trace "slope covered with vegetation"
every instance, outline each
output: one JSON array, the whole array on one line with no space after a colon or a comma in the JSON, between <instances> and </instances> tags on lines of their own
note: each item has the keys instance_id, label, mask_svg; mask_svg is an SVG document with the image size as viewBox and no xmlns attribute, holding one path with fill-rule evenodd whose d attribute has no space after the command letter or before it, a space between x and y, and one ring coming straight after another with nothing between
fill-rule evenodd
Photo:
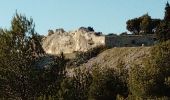
<instances>
[{"instance_id":1,"label":"slope covered with vegetation","mask_svg":"<svg viewBox=\"0 0 170 100\"><path fill-rule=\"evenodd\" d=\"M167 2L165 17L159 24L156 28L156 33L159 43L152 47L126 48L116 48L105 50L108 48L102 47L96 48L86 52L78 54L73 61L66 59L63 53L57 56L49 58L49 63L42 64L44 63L39 64L40 62L44 62L46 55L42 47L41 42L42 37L36 33L34 24L32 19L29 19L17 13L13 18L11 22L11 29L1 29L0 32L0 99L9 100L158 100L170 100L170 30L170 6ZM147 18L142 22L141 28L144 32L149 26ZM66 68L67 69L73 69L74 73L72 76L68 75ZM48 65L48 67L43 67L44 65ZM74 67L69 67L70 64Z\"/></svg>"},{"instance_id":2,"label":"slope covered with vegetation","mask_svg":"<svg viewBox=\"0 0 170 100\"><path fill-rule=\"evenodd\" d=\"M166 100L170 98L169 91L169 81L170 53L170 40L152 47L129 48L115 48L107 50L103 52L96 57L89 60L88 62L81 65L77 68L75 68L74 73L70 78L65 79L62 88L68 90L68 96L70 96L76 100L84 99L105 100L122 100L126 99L131 100L139 100L137 99L144 100L157 99ZM71 91L74 94L69 95ZM79 92L84 93L79 95ZM64 84L69 81L70 83Z\"/></svg>"},{"instance_id":3,"label":"slope covered with vegetation","mask_svg":"<svg viewBox=\"0 0 170 100\"><path fill-rule=\"evenodd\" d=\"M85 63L81 66L84 66L88 68L90 68L96 65L100 67L106 67L115 68L119 63L120 62L124 63L127 69L128 67L129 69L130 65L131 65L135 63L135 64L142 65L142 59L146 58L150 56L151 47L123 47L121 48L113 48L106 50L98 55L98 56L91 59L86 63Z\"/></svg>"}]
</instances>

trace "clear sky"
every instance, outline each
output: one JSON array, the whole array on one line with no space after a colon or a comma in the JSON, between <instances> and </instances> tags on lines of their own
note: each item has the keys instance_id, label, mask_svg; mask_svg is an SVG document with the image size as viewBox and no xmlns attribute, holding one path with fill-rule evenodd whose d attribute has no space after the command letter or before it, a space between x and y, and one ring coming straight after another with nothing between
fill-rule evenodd
<instances>
[{"instance_id":1,"label":"clear sky","mask_svg":"<svg viewBox=\"0 0 170 100\"><path fill-rule=\"evenodd\" d=\"M16 11L25 15L28 17L32 17L35 23L36 27L35 26L36 31L40 34L47 34L48 30L50 29L63 28L68 31L69 30L73 30L83 26L87 27L88 26L92 26L96 31L100 31L106 34L109 33L120 33L126 31L126 21L133 18L138 17L144 14L148 13L151 17L156 18L163 18L164 14L164 9L165 5L168 0L1 0L0 7L0 27L5 28L9 28L10 24L10 22Z\"/></svg>"}]
</instances>

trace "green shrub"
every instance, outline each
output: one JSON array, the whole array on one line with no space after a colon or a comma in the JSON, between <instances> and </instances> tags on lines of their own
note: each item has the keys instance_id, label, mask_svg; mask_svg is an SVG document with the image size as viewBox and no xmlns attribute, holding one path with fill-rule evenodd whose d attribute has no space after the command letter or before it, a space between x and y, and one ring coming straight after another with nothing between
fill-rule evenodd
<instances>
[{"instance_id":1,"label":"green shrub","mask_svg":"<svg viewBox=\"0 0 170 100\"><path fill-rule=\"evenodd\" d=\"M119 94L123 94L122 91L123 89L124 91L124 85L122 81L121 81L119 77L116 73L114 69L109 68L107 69L102 69L98 68L96 69L92 72L92 74L93 80L91 85L90 86L89 95L89 99L96 100L115 100L117 95Z\"/></svg>"},{"instance_id":2,"label":"green shrub","mask_svg":"<svg viewBox=\"0 0 170 100\"><path fill-rule=\"evenodd\" d=\"M97 56L99 54L105 50L109 48L108 47L101 45L102 46L98 46L89 50L86 52L77 52L76 54L76 58L70 61L69 65L67 66L78 66L84 63L85 63L90 59Z\"/></svg>"},{"instance_id":3,"label":"green shrub","mask_svg":"<svg viewBox=\"0 0 170 100\"><path fill-rule=\"evenodd\" d=\"M156 96L157 97L170 96L169 92L170 92L169 82L170 72L170 41L166 41L166 42L159 44L153 47L151 52L151 56L143 61L143 64L144 66L135 65L130 71L129 78L129 84L130 92L132 92L132 95L143 98L151 98Z\"/></svg>"},{"instance_id":4,"label":"green shrub","mask_svg":"<svg viewBox=\"0 0 170 100\"><path fill-rule=\"evenodd\" d=\"M69 77L65 78L61 84L61 87L58 93L58 96L60 100L71 100L69 99L76 100L87 100L88 98L88 93L89 89L92 79L91 75L88 71L84 70L76 69L75 70L74 74L75 73L72 77Z\"/></svg>"}]
</instances>

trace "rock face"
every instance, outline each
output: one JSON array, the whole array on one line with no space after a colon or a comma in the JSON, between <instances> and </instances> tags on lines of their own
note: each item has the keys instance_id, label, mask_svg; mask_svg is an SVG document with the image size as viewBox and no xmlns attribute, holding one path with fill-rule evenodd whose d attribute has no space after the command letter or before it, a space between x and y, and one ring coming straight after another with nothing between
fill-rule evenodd
<instances>
[{"instance_id":1,"label":"rock face","mask_svg":"<svg viewBox=\"0 0 170 100\"><path fill-rule=\"evenodd\" d=\"M49 32L50 32L47 37L43 40L43 47L46 53L51 54L58 54L62 52L65 53L72 53L76 51L86 51L94 47L101 45L105 45L105 37L101 35L100 36L96 35L97 33L88 29L89 28L87 28L82 27L77 30L68 32L67 32L62 29L56 29L56 30L54 33L51 29Z\"/></svg>"},{"instance_id":2,"label":"rock face","mask_svg":"<svg viewBox=\"0 0 170 100\"><path fill-rule=\"evenodd\" d=\"M150 46L155 44L155 40L156 40L155 36L153 34L143 35L131 35L133 34L125 35L102 35L102 33L100 32L94 32L94 31L91 27L85 28L86 27L81 27L77 30L68 32L64 31L64 29L56 29L55 33L53 30L49 30L48 36L43 39L43 47L44 51L48 54L58 54L62 52L65 53L72 53L78 51L83 51L83 52L100 45L103 45L107 47L137 47L145 45L146 46Z\"/></svg>"}]
</instances>

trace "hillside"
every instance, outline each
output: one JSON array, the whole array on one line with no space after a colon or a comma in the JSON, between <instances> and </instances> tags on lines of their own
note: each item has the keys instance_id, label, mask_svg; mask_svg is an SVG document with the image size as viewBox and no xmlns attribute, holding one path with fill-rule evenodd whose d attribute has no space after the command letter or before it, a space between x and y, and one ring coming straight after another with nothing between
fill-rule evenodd
<instances>
[{"instance_id":1,"label":"hillside","mask_svg":"<svg viewBox=\"0 0 170 100\"><path fill-rule=\"evenodd\" d=\"M136 65L137 64L142 65L142 59L143 59L149 56L150 54L151 47L122 47L120 48L115 48L109 49L103 52L96 57L91 59L86 63L82 65L80 65L89 69L90 67L90 70L93 66L97 65L99 67L113 67L117 66L118 62L122 61L125 64L126 68L130 67L130 65L134 64L134 61Z\"/></svg>"}]
</instances>

